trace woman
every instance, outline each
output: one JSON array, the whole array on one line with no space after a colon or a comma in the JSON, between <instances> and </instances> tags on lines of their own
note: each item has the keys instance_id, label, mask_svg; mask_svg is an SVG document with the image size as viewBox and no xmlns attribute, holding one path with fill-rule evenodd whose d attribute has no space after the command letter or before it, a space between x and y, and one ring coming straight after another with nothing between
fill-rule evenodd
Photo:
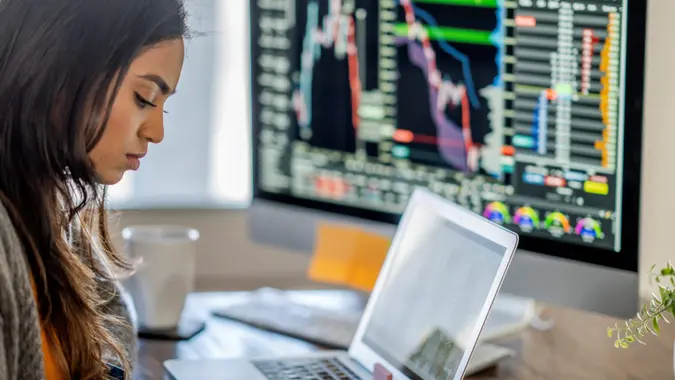
<instances>
[{"instance_id":1,"label":"woman","mask_svg":"<svg viewBox=\"0 0 675 380\"><path fill-rule=\"evenodd\" d=\"M127 170L136 170L150 143L159 143L163 138L163 106L168 97L175 91L183 65L184 41L187 36L186 17L181 0L1 0L0 5L0 215L0 379L19 380L46 379L100 379L109 376L109 364L121 366L130 379L135 349L135 334L126 307L120 298L115 276L130 269L121 256L114 252L107 229L104 205L104 186L117 183Z\"/></svg>"}]
</instances>

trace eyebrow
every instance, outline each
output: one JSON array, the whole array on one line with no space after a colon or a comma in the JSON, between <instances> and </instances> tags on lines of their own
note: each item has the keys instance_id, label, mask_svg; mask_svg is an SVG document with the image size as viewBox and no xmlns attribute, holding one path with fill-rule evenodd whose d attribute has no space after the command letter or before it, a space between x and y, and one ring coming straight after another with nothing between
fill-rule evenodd
<instances>
[{"instance_id":1,"label":"eyebrow","mask_svg":"<svg viewBox=\"0 0 675 380\"><path fill-rule=\"evenodd\" d=\"M140 78L148 80L156 84L164 95L171 95L176 93L176 90L171 90L171 89L165 80L161 77L157 75L153 74L147 74L145 75L139 76Z\"/></svg>"}]
</instances>

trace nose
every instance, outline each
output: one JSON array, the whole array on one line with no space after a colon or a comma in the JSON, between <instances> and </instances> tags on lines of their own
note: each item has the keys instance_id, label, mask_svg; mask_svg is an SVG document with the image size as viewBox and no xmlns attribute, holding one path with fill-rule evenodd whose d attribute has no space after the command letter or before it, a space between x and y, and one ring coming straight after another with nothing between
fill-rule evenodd
<instances>
[{"instance_id":1,"label":"nose","mask_svg":"<svg viewBox=\"0 0 675 380\"><path fill-rule=\"evenodd\" d=\"M157 144L161 142L164 138L164 113L160 110L156 110L160 112L153 113L142 126L139 130L139 137L149 142Z\"/></svg>"}]
</instances>

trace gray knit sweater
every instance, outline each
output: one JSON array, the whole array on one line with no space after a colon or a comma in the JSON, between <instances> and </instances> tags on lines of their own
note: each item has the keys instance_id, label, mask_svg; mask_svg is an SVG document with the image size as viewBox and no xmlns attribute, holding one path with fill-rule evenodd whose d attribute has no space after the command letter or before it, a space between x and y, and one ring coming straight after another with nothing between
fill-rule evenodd
<instances>
[{"instance_id":1,"label":"gray knit sweater","mask_svg":"<svg viewBox=\"0 0 675 380\"><path fill-rule=\"evenodd\" d=\"M38 314L32 291L29 268L23 253L19 238L5 208L0 203L0 380L44 380L44 370ZM105 295L104 299L111 299L107 307L109 312L128 320L131 327L132 320L119 286L115 292L116 283L100 283L99 287ZM125 329L115 328L111 333L123 342L128 355L134 362L136 347L136 336L133 328ZM109 298L114 293L116 297Z\"/></svg>"}]
</instances>

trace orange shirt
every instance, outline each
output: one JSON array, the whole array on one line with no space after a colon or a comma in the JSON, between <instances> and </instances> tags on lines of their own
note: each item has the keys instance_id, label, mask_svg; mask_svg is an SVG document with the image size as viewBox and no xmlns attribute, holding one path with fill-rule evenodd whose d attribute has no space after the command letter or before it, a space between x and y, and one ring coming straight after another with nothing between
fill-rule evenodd
<instances>
[{"instance_id":1,"label":"orange shirt","mask_svg":"<svg viewBox=\"0 0 675 380\"><path fill-rule=\"evenodd\" d=\"M51 344L47 339L47 333L44 328L41 328L42 351L44 359L45 379L48 380L65 380L67 377L63 368L60 368L59 364L56 360L56 355L62 355L61 347L57 344ZM37 304L37 296L35 284L33 279L31 276L31 281L32 283L34 296ZM57 339L53 339L54 342Z\"/></svg>"}]
</instances>

